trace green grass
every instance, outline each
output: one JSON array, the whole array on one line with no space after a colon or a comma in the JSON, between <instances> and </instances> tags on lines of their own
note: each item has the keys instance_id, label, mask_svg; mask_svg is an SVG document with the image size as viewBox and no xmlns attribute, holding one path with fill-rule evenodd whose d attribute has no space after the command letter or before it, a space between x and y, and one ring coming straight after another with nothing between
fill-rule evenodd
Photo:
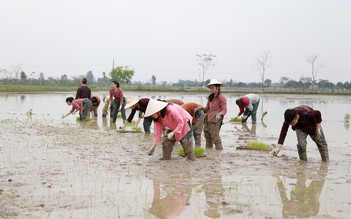
<instances>
[{"instance_id":1,"label":"green grass","mask_svg":"<svg viewBox=\"0 0 351 219\"><path fill-rule=\"evenodd\" d=\"M193 148L193 149L195 156L203 156L205 151L205 149L201 148ZM181 147L180 149L179 147L178 154L183 157L185 156L184 151L185 150Z\"/></svg>"},{"instance_id":2,"label":"green grass","mask_svg":"<svg viewBox=\"0 0 351 219\"><path fill-rule=\"evenodd\" d=\"M142 129L139 127L137 127L133 126L132 129L133 131L138 132L142 132Z\"/></svg>"},{"instance_id":3,"label":"green grass","mask_svg":"<svg viewBox=\"0 0 351 219\"><path fill-rule=\"evenodd\" d=\"M259 142L248 142L247 145L248 148L258 150L270 150L270 146L268 144Z\"/></svg>"},{"instance_id":4,"label":"green grass","mask_svg":"<svg viewBox=\"0 0 351 219\"><path fill-rule=\"evenodd\" d=\"M344 122L349 123L350 121L350 114L348 113L346 113L344 117Z\"/></svg>"},{"instance_id":5,"label":"green grass","mask_svg":"<svg viewBox=\"0 0 351 219\"><path fill-rule=\"evenodd\" d=\"M242 119L242 117L237 117L239 118L230 118L229 122L230 121L231 122L238 123L242 122L243 117Z\"/></svg>"}]
</instances>

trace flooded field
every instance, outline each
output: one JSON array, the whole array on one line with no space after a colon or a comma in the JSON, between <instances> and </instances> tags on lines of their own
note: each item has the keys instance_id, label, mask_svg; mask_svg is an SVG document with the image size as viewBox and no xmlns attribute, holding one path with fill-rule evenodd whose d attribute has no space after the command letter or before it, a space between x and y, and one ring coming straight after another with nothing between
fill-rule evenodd
<instances>
[{"instance_id":1,"label":"flooded field","mask_svg":"<svg viewBox=\"0 0 351 219\"><path fill-rule=\"evenodd\" d=\"M173 150L172 161L159 161L162 150L160 144L152 157L145 154L152 144L153 136L140 133L117 133L117 127L122 124L121 118L117 120L117 124L110 123L110 119L101 117L102 105L99 109L99 117L95 120L84 123L76 121L77 115L61 119L70 109L65 102L65 98L74 94L66 93L52 94L0 94L0 179L0 218L290 218L349 218L351 211L351 128L344 121L345 113L351 113L351 96L269 95L262 95L257 118L267 112L262 123L259 118L257 125L252 125L250 118L246 126L239 123L230 123L229 119L236 116L238 111L235 101L238 95L225 93L228 101L228 111L221 132L224 151L206 150L206 157L199 158L194 162L189 162L177 155L177 149ZM309 138L307 149L308 162L297 161L296 134L290 129L280 156L274 157L269 152L259 151L237 150L236 147L245 145L249 141L257 141L275 145L282 124L284 110L302 104L308 105L322 112L322 124L329 147L330 163L322 163L316 146ZM168 93L147 93L125 92L126 97L141 98L180 99L185 102L195 102L206 105L206 94ZM96 93L102 98L105 93Z\"/></svg>"}]
</instances>

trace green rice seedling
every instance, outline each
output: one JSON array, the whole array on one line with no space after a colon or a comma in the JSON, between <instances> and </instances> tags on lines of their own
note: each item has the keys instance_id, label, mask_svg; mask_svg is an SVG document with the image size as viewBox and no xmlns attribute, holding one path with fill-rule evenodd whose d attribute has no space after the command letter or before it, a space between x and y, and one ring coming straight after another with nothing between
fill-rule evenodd
<instances>
[{"instance_id":1,"label":"green rice seedling","mask_svg":"<svg viewBox=\"0 0 351 219\"><path fill-rule=\"evenodd\" d=\"M241 117L236 117L234 118L230 118L230 122L237 123L243 122L242 121L243 118Z\"/></svg>"},{"instance_id":2,"label":"green rice seedling","mask_svg":"<svg viewBox=\"0 0 351 219\"><path fill-rule=\"evenodd\" d=\"M142 132L142 129L139 127L137 127L133 126L132 129L133 131L138 132Z\"/></svg>"},{"instance_id":3,"label":"green rice seedling","mask_svg":"<svg viewBox=\"0 0 351 219\"><path fill-rule=\"evenodd\" d=\"M131 121L131 123L128 123L125 125L130 126L135 126L135 121Z\"/></svg>"},{"instance_id":4,"label":"green rice seedling","mask_svg":"<svg viewBox=\"0 0 351 219\"><path fill-rule=\"evenodd\" d=\"M193 149L195 156L204 156L204 154L205 150L202 148L193 148ZM179 147L178 154L179 155L183 157L185 156L184 151L185 150L181 147L180 149Z\"/></svg>"},{"instance_id":5,"label":"green rice seedling","mask_svg":"<svg viewBox=\"0 0 351 219\"><path fill-rule=\"evenodd\" d=\"M267 111L266 111L262 114L261 119L262 122L264 118L268 113Z\"/></svg>"},{"instance_id":6,"label":"green rice seedling","mask_svg":"<svg viewBox=\"0 0 351 219\"><path fill-rule=\"evenodd\" d=\"M87 118L86 116L86 121L91 121L92 119L92 118L88 116ZM79 116L78 118L77 116L76 120L79 121L81 121Z\"/></svg>"},{"instance_id":7,"label":"green rice seedling","mask_svg":"<svg viewBox=\"0 0 351 219\"><path fill-rule=\"evenodd\" d=\"M249 149L260 150L270 150L270 146L268 144L259 142L249 142L248 141L247 146Z\"/></svg>"},{"instance_id":8,"label":"green rice seedling","mask_svg":"<svg viewBox=\"0 0 351 219\"><path fill-rule=\"evenodd\" d=\"M350 121L350 114L348 113L346 113L344 117L344 121L345 123L349 123Z\"/></svg>"}]
</instances>

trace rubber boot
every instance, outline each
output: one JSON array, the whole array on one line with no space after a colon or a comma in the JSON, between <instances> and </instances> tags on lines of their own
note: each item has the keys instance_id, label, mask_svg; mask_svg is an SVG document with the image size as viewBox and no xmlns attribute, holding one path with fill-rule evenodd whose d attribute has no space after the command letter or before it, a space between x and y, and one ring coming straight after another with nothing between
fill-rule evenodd
<instances>
[{"instance_id":1,"label":"rubber boot","mask_svg":"<svg viewBox=\"0 0 351 219\"><path fill-rule=\"evenodd\" d=\"M327 162L329 161L329 155L328 150L320 150L320 153L322 161Z\"/></svg>"},{"instance_id":2,"label":"rubber boot","mask_svg":"<svg viewBox=\"0 0 351 219\"><path fill-rule=\"evenodd\" d=\"M195 161L196 160L195 155L193 151L190 152L185 155L186 156L188 160L193 161Z\"/></svg>"},{"instance_id":3,"label":"rubber boot","mask_svg":"<svg viewBox=\"0 0 351 219\"><path fill-rule=\"evenodd\" d=\"M173 150L174 142L170 140L165 140L163 143L163 155L162 160L169 160L171 159L171 155Z\"/></svg>"},{"instance_id":4,"label":"rubber boot","mask_svg":"<svg viewBox=\"0 0 351 219\"><path fill-rule=\"evenodd\" d=\"M216 150L223 150L223 148L222 144L216 144L215 147Z\"/></svg>"},{"instance_id":5,"label":"rubber boot","mask_svg":"<svg viewBox=\"0 0 351 219\"><path fill-rule=\"evenodd\" d=\"M299 156L300 160L307 161L307 156L306 152L299 154Z\"/></svg>"}]
</instances>

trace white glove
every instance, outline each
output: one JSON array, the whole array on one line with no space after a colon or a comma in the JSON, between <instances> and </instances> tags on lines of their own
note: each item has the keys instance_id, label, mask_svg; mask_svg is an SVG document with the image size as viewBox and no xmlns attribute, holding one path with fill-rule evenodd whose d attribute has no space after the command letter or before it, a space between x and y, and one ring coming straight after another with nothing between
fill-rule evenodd
<instances>
[{"instance_id":1,"label":"white glove","mask_svg":"<svg viewBox=\"0 0 351 219\"><path fill-rule=\"evenodd\" d=\"M219 113L217 114L216 115L216 120L220 120L222 117L223 116Z\"/></svg>"},{"instance_id":2,"label":"white glove","mask_svg":"<svg viewBox=\"0 0 351 219\"><path fill-rule=\"evenodd\" d=\"M174 132L171 132L167 134L167 138L169 139L173 137L174 136Z\"/></svg>"},{"instance_id":3,"label":"white glove","mask_svg":"<svg viewBox=\"0 0 351 219\"><path fill-rule=\"evenodd\" d=\"M272 150L274 151L271 153L275 156L277 156L279 154L280 150L281 149L276 148Z\"/></svg>"},{"instance_id":4,"label":"white glove","mask_svg":"<svg viewBox=\"0 0 351 219\"><path fill-rule=\"evenodd\" d=\"M314 140L315 138L316 141L320 139L321 135L321 130L317 128L316 131Z\"/></svg>"},{"instance_id":5,"label":"white glove","mask_svg":"<svg viewBox=\"0 0 351 219\"><path fill-rule=\"evenodd\" d=\"M118 110L119 111L121 111L122 106L120 106Z\"/></svg>"},{"instance_id":6,"label":"white glove","mask_svg":"<svg viewBox=\"0 0 351 219\"><path fill-rule=\"evenodd\" d=\"M120 130L124 130L125 128L125 126L123 125L119 127Z\"/></svg>"}]
</instances>

